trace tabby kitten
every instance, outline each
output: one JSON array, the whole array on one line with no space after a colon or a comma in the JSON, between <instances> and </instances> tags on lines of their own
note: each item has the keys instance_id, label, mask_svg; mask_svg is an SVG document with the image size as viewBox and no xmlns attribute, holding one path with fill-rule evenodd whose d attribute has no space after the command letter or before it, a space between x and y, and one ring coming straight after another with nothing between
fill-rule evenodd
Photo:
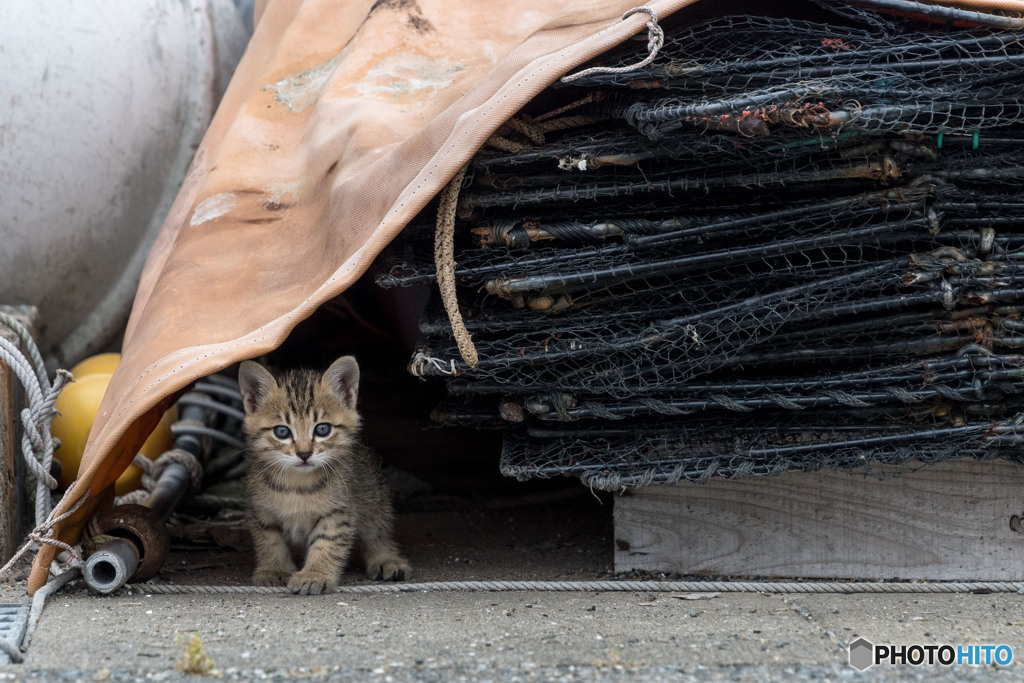
<instances>
[{"instance_id":1,"label":"tabby kitten","mask_svg":"<svg viewBox=\"0 0 1024 683\"><path fill-rule=\"evenodd\" d=\"M393 512L387 487L381 475L379 458L359 441L360 417L356 410L359 370L356 359L346 355L333 363L323 375L309 371L293 371L278 379L260 365L249 360L240 365L239 380L246 415L244 426L248 439L248 520L255 546L256 566L252 582L257 585L286 585L296 594L318 594L334 588L355 543L365 560L367 576L380 580L402 580L412 575L408 563L398 552L392 538ZM302 569L297 571L294 557L305 557Z\"/></svg>"}]
</instances>

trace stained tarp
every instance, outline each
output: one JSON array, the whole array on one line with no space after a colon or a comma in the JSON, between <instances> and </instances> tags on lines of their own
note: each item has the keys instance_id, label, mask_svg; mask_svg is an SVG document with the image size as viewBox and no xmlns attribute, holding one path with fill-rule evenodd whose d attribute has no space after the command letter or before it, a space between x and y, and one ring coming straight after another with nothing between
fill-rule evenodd
<instances>
[{"instance_id":1,"label":"stained tarp","mask_svg":"<svg viewBox=\"0 0 1024 683\"><path fill-rule=\"evenodd\" d=\"M560 76L646 28L647 14L621 18L637 0L479 2L472 0L271 0L259 15L255 32L149 257L138 290L118 366L94 423L77 482L54 514L62 514L87 494L85 504L55 528L56 537L74 544L91 514L110 503L110 486L128 464L166 406L191 382L237 362L272 350L319 305L343 292L364 272L381 249L415 216L502 123ZM28 586L31 594L45 583L56 547L44 544L37 556ZM696 0L656 0L647 5L663 17Z\"/></svg>"}]
</instances>

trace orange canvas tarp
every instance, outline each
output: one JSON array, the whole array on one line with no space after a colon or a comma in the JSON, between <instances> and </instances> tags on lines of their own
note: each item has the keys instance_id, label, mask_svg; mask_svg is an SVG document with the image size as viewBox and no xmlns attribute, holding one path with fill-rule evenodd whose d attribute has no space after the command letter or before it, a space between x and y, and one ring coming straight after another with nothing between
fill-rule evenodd
<instances>
[{"instance_id":1,"label":"orange canvas tarp","mask_svg":"<svg viewBox=\"0 0 1024 683\"><path fill-rule=\"evenodd\" d=\"M259 9L256 30L150 255L142 277L117 368L93 426L77 482L54 514L61 514L86 495L86 503L54 529L58 538L76 543L85 520L109 499L109 487L130 462L166 405L191 382L241 360L268 353L321 304L341 293L367 269L373 259L456 173L495 130L555 79L646 28L647 14L622 17L636 1L606 0L486 2L471 0L274 0ZM56 548L45 544L38 553L29 583L31 593L45 583ZM695 0L658 0L647 5L663 17Z\"/></svg>"}]
</instances>

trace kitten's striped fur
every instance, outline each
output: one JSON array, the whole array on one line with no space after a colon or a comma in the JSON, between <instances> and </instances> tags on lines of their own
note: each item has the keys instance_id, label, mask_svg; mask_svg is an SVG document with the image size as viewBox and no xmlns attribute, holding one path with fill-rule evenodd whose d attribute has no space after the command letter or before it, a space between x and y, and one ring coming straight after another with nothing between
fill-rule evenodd
<instances>
[{"instance_id":1,"label":"kitten's striped fur","mask_svg":"<svg viewBox=\"0 0 1024 683\"><path fill-rule=\"evenodd\" d=\"M393 510L377 456L359 441L360 418L356 410L359 370L355 359L347 355L335 361L323 375L309 371L293 371L277 379L256 362L246 361L240 366L239 379L246 414L245 425L249 449L248 482L248 520L255 547L256 567L252 581L258 585L287 585L294 593L317 594L335 587L353 546L357 544L365 561L367 575L374 579L401 580L411 575L410 567L398 552L392 539ZM293 556L304 557L304 565L298 572Z\"/></svg>"}]
</instances>

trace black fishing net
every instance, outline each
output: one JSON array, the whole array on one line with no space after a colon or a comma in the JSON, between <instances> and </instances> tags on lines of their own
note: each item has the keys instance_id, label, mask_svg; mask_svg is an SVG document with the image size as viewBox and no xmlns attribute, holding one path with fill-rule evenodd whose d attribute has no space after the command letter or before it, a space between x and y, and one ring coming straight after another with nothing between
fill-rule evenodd
<instances>
[{"instance_id":1,"label":"black fishing net","mask_svg":"<svg viewBox=\"0 0 1024 683\"><path fill-rule=\"evenodd\" d=\"M409 365L413 374L447 379L451 398L433 414L440 423L505 429L502 472L520 478L571 474L600 489L821 468L887 467L959 457L1022 459L1024 304L1024 48L1019 19L895 0L867 0L856 5L792 3L787 17L720 17L693 25L666 25L665 47L648 67L621 73L595 73L551 88L497 134L473 160L459 194L453 269L460 312L480 359L472 368L461 356L445 309L434 301L420 321L424 342ZM435 281L434 217L424 214L379 258L377 282L387 288ZM643 41L606 54L598 64L620 68L646 55Z\"/></svg>"}]
</instances>

